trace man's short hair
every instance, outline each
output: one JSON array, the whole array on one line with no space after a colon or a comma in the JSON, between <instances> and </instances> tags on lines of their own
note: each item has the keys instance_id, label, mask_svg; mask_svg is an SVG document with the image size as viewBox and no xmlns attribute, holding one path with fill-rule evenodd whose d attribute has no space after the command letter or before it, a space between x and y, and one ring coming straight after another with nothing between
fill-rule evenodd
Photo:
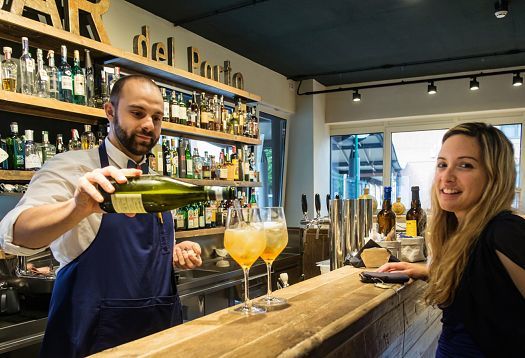
<instances>
[{"instance_id":1,"label":"man's short hair","mask_svg":"<svg viewBox=\"0 0 525 358\"><path fill-rule=\"evenodd\" d=\"M160 90L157 84L150 78L144 75L138 74L133 74L131 75L123 76L116 81L111 91L110 96L110 102L116 110L118 106L122 90L127 82L131 80L143 81L151 84Z\"/></svg>"}]
</instances>

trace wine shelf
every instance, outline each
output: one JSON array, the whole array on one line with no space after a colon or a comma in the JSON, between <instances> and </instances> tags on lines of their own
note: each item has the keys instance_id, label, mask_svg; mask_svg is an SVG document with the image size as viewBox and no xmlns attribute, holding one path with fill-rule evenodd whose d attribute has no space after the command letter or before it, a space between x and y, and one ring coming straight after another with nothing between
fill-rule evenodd
<instances>
[{"instance_id":1,"label":"wine shelf","mask_svg":"<svg viewBox=\"0 0 525 358\"><path fill-rule=\"evenodd\" d=\"M223 234L226 228L222 227L215 227L217 228L200 229L192 230L180 231L176 231L175 236L176 239L189 238L198 237L208 235Z\"/></svg>"},{"instance_id":2,"label":"wine shelf","mask_svg":"<svg viewBox=\"0 0 525 358\"><path fill-rule=\"evenodd\" d=\"M103 110L86 106L63 102L54 99L46 98L41 98L24 94L0 90L0 109L9 112L32 115L42 117L51 118L73 122L78 122L88 124L95 124L101 120L106 118Z\"/></svg>"},{"instance_id":3,"label":"wine shelf","mask_svg":"<svg viewBox=\"0 0 525 358\"><path fill-rule=\"evenodd\" d=\"M199 128L190 126L166 122L162 122L162 133L167 135L180 134L184 135L186 137L190 137L193 139L204 138L222 142L234 142L252 145L259 145L263 142L259 139L252 138L220 132Z\"/></svg>"},{"instance_id":4,"label":"wine shelf","mask_svg":"<svg viewBox=\"0 0 525 358\"><path fill-rule=\"evenodd\" d=\"M241 181L220 180L198 179L174 178L175 179L180 181L197 185L202 186L211 186L232 187L261 187L263 183L259 182Z\"/></svg>"},{"instance_id":5,"label":"wine shelf","mask_svg":"<svg viewBox=\"0 0 525 358\"><path fill-rule=\"evenodd\" d=\"M72 49L89 49L94 60L121 67L152 76L165 81L183 85L198 90L202 90L214 94L222 95L230 99L240 97L250 102L260 102L261 97L250 92L238 89L177 68L130 53L109 45L50 26L40 22L12 14L4 10L0 10L0 38L19 43L21 36L27 36L31 47L37 47L47 50L54 50L57 54L61 45L66 45L72 54Z\"/></svg>"},{"instance_id":6,"label":"wine shelf","mask_svg":"<svg viewBox=\"0 0 525 358\"><path fill-rule=\"evenodd\" d=\"M0 170L0 180L17 181L30 181L33 176L35 172L33 171L11 170Z\"/></svg>"}]
</instances>

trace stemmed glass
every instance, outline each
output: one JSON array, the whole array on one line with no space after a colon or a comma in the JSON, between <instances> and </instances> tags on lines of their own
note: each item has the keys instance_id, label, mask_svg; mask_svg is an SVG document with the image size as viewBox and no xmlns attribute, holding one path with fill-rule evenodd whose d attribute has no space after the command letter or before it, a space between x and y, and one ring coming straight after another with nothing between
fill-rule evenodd
<instances>
[{"instance_id":1,"label":"stemmed glass","mask_svg":"<svg viewBox=\"0 0 525 358\"><path fill-rule=\"evenodd\" d=\"M263 252L266 246L266 242L263 224L259 208L249 208L248 218L244 218L242 214L242 209L233 207L228 209L224 239L224 246L230 255L241 267L244 273L244 301L242 305L234 309L233 312L249 315L263 313L267 312L265 308L252 305L249 298L248 285L249 269Z\"/></svg>"},{"instance_id":2,"label":"stemmed glass","mask_svg":"<svg viewBox=\"0 0 525 358\"><path fill-rule=\"evenodd\" d=\"M268 207L261 209L261 213L264 224L264 229L266 240L266 246L264 252L261 254L261 258L265 261L267 268L267 278L268 288L266 296L257 301L257 303L263 306L278 306L288 304L285 299L272 296L271 269L273 262L288 244L288 237L284 211L283 207Z\"/></svg>"}]
</instances>

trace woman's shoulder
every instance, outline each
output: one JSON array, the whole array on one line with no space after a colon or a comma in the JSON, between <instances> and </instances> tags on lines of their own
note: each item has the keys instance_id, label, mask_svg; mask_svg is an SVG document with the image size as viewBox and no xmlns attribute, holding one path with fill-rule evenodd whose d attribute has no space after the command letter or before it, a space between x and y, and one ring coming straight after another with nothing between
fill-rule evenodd
<instances>
[{"instance_id":1,"label":"woman's shoulder","mask_svg":"<svg viewBox=\"0 0 525 358\"><path fill-rule=\"evenodd\" d=\"M499 213L489 221L486 228L499 231L520 231L522 230L525 234L525 218L519 214L511 211L504 211Z\"/></svg>"},{"instance_id":2,"label":"woman's shoulder","mask_svg":"<svg viewBox=\"0 0 525 358\"><path fill-rule=\"evenodd\" d=\"M524 259L525 255L525 219L519 215L508 211L497 214L489 223L488 223L483 235L492 248L501 252L510 257L516 257L517 261L512 260L521 265L525 263Z\"/></svg>"}]
</instances>

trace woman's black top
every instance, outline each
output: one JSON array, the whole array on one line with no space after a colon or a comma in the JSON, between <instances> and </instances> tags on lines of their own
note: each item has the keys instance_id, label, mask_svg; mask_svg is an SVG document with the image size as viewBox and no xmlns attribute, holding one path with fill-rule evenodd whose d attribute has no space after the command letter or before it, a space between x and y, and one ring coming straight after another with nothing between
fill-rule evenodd
<instances>
[{"instance_id":1,"label":"woman's black top","mask_svg":"<svg viewBox=\"0 0 525 358\"><path fill-rule=\"evenodd\" d=\"M525 357L525 299L518 290L496 253L496 249L525 270L525 219L506 211L499 214L488 223L473 248L452 304L443 310L443 331L440 344L444 350L453 351L453 355L472 356L479 356L476 351L490 357Z\"/></svg>"}]
</instances>

